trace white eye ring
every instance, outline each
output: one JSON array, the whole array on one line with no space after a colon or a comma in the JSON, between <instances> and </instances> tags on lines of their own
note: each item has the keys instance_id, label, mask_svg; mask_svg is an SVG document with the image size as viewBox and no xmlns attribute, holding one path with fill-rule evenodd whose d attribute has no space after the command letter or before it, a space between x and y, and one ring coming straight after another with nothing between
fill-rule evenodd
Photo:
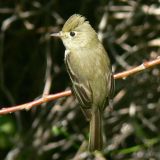
<instances>
[{"instance_id":1,"label":"white eye ring","mask_svg":"<svg viewBox=\"0 0 160 160\"><path fill-rule=\"evenodd\" d=\"M72 31L68 33L70 34L69 35L72 37L73 37L77 34L73 31Z\"/></svg>"}]
</instances>

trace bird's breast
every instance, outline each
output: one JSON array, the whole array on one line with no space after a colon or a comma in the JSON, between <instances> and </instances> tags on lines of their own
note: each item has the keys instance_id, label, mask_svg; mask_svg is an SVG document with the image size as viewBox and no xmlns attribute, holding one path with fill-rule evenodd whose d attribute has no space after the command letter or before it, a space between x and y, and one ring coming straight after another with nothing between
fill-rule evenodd
<instances>
[{"instance_id":1,"label":"bird's breast","mask_svg":"<svg viewBox=\"0 0 160 160\"><path fill-rule=\"evenodd\" d=\"M80 49L75 51L76 50L70 51L71 52L66 51L66 54L69 54L69 64L73 71L77 76L77 77L88 80L91 79L95 78L99 76L104 76L104 74L106 71L107 64L106 63L106 58L103 53L98 52L96 50L90 49Z\"/></svg>"}]
</instances>

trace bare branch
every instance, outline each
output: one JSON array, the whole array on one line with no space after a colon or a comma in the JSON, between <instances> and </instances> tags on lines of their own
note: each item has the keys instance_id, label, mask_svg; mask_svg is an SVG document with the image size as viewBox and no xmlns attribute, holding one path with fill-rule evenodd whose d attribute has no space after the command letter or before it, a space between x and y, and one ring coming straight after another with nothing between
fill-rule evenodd
<instances>
[{"instance_id":1,"label":"bare branch","mask_svg":"<svg viewBox=\"0 0 160 160\"><path fill-rule=\"evenodd\" d=\"M11 107L6 108L2 108L0 111L0 115L11 113L21 110L26 109L24 110L28 110L35 106L39 105L43 103L44 103L60 98L64 97L69 96L72 94L70 90L66 91L58 93L51 95L44 96L41 98L37 100L35 100L31 102L26 103L24 104Z\"/></svg>"},{"instance_id":2,"label":"bare branch","mask_svg":"<svg viewBox=\"0 0 160 160\"><path fill-rule=\"evenodd\" d=\"M114 75L114 79L118 79L123 78L124 79L131 75L146 69L149 68L154 67L152 66L160 65L160 56L158 57L154 60L142 63L142 64L136 67L120 73Z\"/></svg>"}]
</instances>

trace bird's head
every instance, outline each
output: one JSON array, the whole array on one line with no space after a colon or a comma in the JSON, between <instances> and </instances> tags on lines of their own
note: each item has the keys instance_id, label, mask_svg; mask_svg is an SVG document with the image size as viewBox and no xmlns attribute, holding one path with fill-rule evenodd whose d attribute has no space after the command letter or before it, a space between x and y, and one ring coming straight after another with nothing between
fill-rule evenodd
<instances>
[{"instance_id":1,"label":"bird's head","mask_svg":"<svg viewBox=\"0 0 160 160\"><path fill-rule=\"evenodd\" d=\"M98 39L97 35L95 31L91 26L88 21L86 21L85 17L82 16L78 14L74 14L67 20L62 29L60 32L51 34L51 36L61 37L60 38L62 39L63 43L67 49L80 49L84 47L90 47L94 42L98 40Z\"/></svg>"}]
</instances>

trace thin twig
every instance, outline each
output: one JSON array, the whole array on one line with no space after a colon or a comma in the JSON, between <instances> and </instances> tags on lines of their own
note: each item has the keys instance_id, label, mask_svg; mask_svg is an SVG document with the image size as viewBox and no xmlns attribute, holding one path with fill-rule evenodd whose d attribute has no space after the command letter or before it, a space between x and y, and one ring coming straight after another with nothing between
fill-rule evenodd
<instances>
[{"instance_id":1,"label":"thin twig","mask_svg":"<svg viewBox=\"0 0 160 160\"><path fill-rule=\"evenodd\" d=\"M21 110L28 110L35 106L40 105L40 104L55 100L56 99L64 97L69 96L72 94L71 90L67 90L69 91L66 91L50 95L43 96L43 97L37 100L20 105L15 106L6 108L2 108L0 111L0 115L2 115L15 112ZM121 72L117 74L114 75L114 79L119 79L123 78L124 79L131 75L132 75L148 68L155 67L153 66L160 65L160 57L155 58L157 59L151 61L145 62L140 65L136 67L123 72Z\"/></svg>"}]
</instances>

